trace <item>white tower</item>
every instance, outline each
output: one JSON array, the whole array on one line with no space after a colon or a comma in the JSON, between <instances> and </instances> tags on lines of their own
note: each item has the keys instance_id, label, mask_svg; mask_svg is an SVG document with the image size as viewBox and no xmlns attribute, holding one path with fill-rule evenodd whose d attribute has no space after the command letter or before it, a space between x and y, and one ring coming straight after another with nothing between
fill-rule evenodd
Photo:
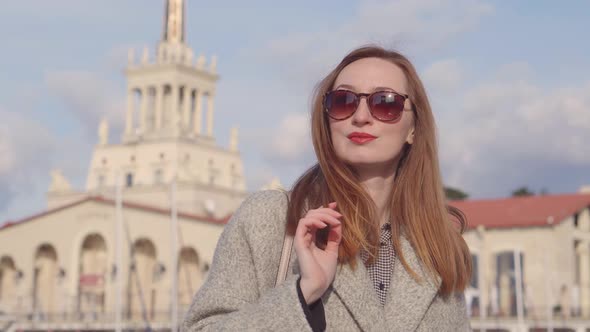
<instances>
[{"instance_id":1,"label":"white tower","mask_svg":"<svg viewBox=\"0 0 590 332\"><path fill-rule=\"evenodd\" d=\"M126 200L167 208L169 203L168 195L169 185L176 174L178 181L178 207L180 211L222 217L234 211L246 195L241 159L237 147L235 134L230 148L224 148L217 145L213 136L214 101L217 81L219 77L216 72L217 61L214 55L207 61L202 54L195 62L192 49L185 43L185 0L166 0L162 40L158 43L154 58L145 47L140 59L136 61L133 50L129 50L127 76L127 98L126 123L121 144L110 144L102 137L95 149L87 179L86 191L109 196L114 186L117 172L123 173L126 185L125 192Z\"/></svg>"},{"instance_id":2,"label":"white tower","mask_svg":"<svg viewBox=\"0 0 590 332\"><path fill-rule=\"evenodd\" d=\"M205 66L205 58L201 56L194 64L192 48L185 44L184 13L184 0L167 0L163 37L157 48L155 59L151 61L149 54L145 50L140 63L135 63L130 51L129 67L126 72L128 80L128 100L125 132L123 136L123 142L132 142L165 138L180 137L187 139L197 138L201 140L210 141L213 135L213 127L215 84L219 77L215 72L216 60L214 56L210 59L209 66ZM202 111L205 105L207 114Z\"/></svg>"}]
</instances>

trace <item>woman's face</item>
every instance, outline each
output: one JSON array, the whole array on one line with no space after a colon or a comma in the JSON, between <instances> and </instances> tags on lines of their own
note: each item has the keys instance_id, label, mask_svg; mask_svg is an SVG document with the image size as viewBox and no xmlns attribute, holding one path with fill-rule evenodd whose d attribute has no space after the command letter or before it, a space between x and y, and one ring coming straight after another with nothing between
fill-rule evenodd
<instances>
[{"instance_id":1,"label":"woman's face","mask_svg":"<svg viewBox=\"0 0 590 332\"><path fill-rule=\"evenodd\" d=\"M413 112L404 111L398 121L392 123L388 123L377 120L371 115L365 98L361 98L358 108L352 116L344 120L336 120L328 118L331 131L331 136L336 155L346 163L356 168L377 167L393 170L396 166L403 147L406 142L412 144L413 140L414 122ZM407 94L406 78L402 70L396 65L388 61L378 58L365 58L356 61L345 67L336 78L333 90L344 89L359 93L371 93L377 91L392 90L401 94ZM354 137L355 133L360 133L372 135L374 139L365 140ZM406 100L404 109L409 110L411 101Z\"/></svg>"}]
</instances>

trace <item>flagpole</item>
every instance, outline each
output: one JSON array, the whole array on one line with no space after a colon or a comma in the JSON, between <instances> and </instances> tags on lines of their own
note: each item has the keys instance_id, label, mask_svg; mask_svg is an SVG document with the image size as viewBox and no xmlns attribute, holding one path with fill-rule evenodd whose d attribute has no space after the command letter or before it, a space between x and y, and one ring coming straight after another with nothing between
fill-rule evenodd
<instances>
[{"instance_id":1,"label":"flagpole","mask_svg":"<svg viewBox=\"0 0 590 332\"><path fill-rule=\"evenodd\" d=\"M481 224L477 229L480 241L480 253L478 257L477 264L478 283L479 301L479 319L481 323L481 329L485 325L485 321L487 317L487 304L489 300L490 295L488 290L490 289L486 279L488 271L487 267L488 253L486 249L485 227Z\"/></svg>"},{"instance_id":2,"label":"flagpole","mask_svg":"<svg viewBox=\"0 0 590 332\"><path fill-rule=\"evenodd\" d=\"M171 204L171 221L170 225L171 243L171 317L171 332L178 332L178 252L179 254L178 245L178 223L177 200L176 196L177 192L177 167L178 157L177 153L174 157L175 162L173 167L173 176L171 186L170 198Z\"/></svg>"},{"instance_id":3,"label":"flagpole","mask_svg":"<svg viewBox=\"0 0 590 332\"><path fill-rule=\"evenodd\" d=\"M119 170L116 177L116 214L115 237L115 332L122 332L122 279L123 275L122 264L122 248L123 242L122 238L123 232L122 199L122 175Z\"/></svg>"},{"instance_id":4,"label":"flagpole","mask_svg":"<svg viewBox=\"0 0 590 332\"><path fill-rule=\"evenodd\" d=\"M547 332L554 332L553 325L553 320L552 301L553 303L551 288L550 272L545 273L545 287L547 318ZM549 264L549 259L548 255L544 255L545 261L545 266L549 272L551 268Z\"/></svg>"}]
</instances>

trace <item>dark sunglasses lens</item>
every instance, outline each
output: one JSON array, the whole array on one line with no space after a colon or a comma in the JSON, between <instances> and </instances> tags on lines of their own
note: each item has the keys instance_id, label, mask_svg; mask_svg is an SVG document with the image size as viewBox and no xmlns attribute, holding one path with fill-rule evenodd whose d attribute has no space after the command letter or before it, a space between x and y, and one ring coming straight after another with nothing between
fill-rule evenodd
<instances>
[{"instance_id":1,"label":"dark sunglasses lens","mask_svg":"<svg viewBox=\"0 0 590 332\"><path fill-rule=\"evenodd\" d=\"M338 120L347 118L351 116L355 111L358 105L358 98L354 93L347 91L340 90L336 90L329 93L326 97L326 102L325 106L327 110L330 117Z\"/></svg>"},{"instance_id":2,"label":"dark sunglasses lens","mask_svg":"<svg viewBox=\"0 0 590 332\"><path fill-rule=\"evenodd\" d=\"M378 119L384 121L393 121L399 118L403 111L405 98L397 94L390 92L378 92L370 96L369 104L373 115Z\"/></svg>"}]
</instances>

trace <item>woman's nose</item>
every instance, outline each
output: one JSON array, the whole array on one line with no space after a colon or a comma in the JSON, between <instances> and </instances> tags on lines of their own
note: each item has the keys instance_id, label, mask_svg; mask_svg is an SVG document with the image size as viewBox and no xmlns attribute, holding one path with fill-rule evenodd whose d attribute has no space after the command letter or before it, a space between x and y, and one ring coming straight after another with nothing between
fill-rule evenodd
<instances>
[{"instance_id":1,"label":"woman's nose","mask_svg":"<svg viewBox=\"0 0 590 332\"><path fill-rule=\"evenodd\" d=\"M368 106L366 97L362 97L364 98L360 98L359 104L357 107L357 109L353 115L352 119L354 124L364 124L372 122L373 119Z\"/></svg>"}]
</instances>

